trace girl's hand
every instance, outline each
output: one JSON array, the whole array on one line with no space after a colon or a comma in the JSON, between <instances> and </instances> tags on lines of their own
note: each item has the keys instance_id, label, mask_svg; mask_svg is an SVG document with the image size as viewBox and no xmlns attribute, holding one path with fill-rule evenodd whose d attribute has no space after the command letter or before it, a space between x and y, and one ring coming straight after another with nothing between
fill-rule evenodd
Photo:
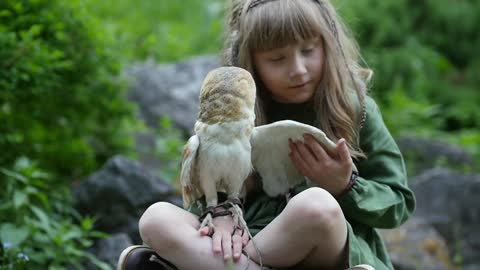
<instances>
[{"instance_id":1,"label":"girl's hand","mask_svg":"<svg viewBox=\"0 0 480 270\"><path fill-rule=\"evenodd\" d=\"M235 223L232 216L220 216L213 219L213 221L215 228L212 234L209 227L204 227L199 229L201 236L207 236L211 235L212 239L212 246L214 254L222 254L225 261L231 258L236 262L240 259L242 252L243 247L247 245L249 239L247 233L239 229L235 230Z\"/></svg>"},{"instance_id":2,"label":"girl's hand","mask_svg":"<svg viewBox=\"0 0 480 270\"><path fill-rule=\"evenodd\" d=\"M334 196L341 194L348 184L352 172L353 164L345 139L340 139L337 143L337 153L329 155L315 138L309 134L305 134L304 137L305 143L289 141L290 153L289 155L292 161L301 174L307 177L314 183L328 191Z\"/></svg>"}]
</instances>

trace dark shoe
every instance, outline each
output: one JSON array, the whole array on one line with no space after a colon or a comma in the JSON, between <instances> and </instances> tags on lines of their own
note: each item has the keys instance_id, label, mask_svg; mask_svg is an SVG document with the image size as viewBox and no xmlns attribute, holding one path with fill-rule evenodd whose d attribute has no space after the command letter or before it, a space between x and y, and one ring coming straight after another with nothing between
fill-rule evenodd
<instances>
[{"instance_id":1,"label":"dark shoe","mask_svg":"<svg viewBox=\"0 0 480 270\"><path fill-rule=\"evenodd\" d=\"M162 258L152 249L147 246L141 245L137 245L135 246L131 246L122 251L118 261L117 270L175 270L177 269L174 265Z\"/></svg>"}]
</instances>

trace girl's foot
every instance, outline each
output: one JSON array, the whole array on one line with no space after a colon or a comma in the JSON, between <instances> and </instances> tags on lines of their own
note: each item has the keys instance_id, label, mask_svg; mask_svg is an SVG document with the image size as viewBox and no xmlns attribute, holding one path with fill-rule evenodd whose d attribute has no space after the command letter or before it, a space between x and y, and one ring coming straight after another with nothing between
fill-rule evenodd
<instances>
[{"instance_id":1,"label":"girl's foot","mask_svg":"<svg viewBox=\"0 0 480 270\"><path fill-rule=\"evenodd\" d=\"M147 246L141 245L137 245L135 246L131 246L126 248L121 254L118 261L117 270L178 270L174 265L162 258L152 249Z\"/></svg>"}]
</instances>

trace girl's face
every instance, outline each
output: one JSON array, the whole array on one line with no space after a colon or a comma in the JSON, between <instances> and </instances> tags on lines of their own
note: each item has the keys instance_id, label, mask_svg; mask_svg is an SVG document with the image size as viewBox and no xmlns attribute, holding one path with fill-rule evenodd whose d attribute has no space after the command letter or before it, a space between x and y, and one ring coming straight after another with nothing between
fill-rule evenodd
<instances>
[{"instance_id":1,"label":"girl's face","mask_svg":"<svg viewBox=\"0 0 480 270\"><path fill-rule=\"evenodd\" d=\"M306 40L296 44L261 52L257 52L253 54L253 60L256 71L263 84L274 100L281 103L302 103L311 99L321 79L324 59L323 41L319 38L315 38L311 40Z\"/></svg>"}]
</instances>

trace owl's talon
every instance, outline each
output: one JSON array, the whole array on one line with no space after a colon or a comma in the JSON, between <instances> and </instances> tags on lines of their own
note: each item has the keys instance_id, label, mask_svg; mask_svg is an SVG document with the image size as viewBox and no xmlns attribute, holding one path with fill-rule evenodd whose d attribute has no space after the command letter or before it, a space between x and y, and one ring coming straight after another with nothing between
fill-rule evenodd
<instances>
[{"instance_id":1,"label":"owl's talon","mask_svg":"<svg viewBox=\"0 0 480 270\"><path fill-rule=\"evenodd\" d=\"M208 221L211 217L212 216L208 213L201 221L201 223L200 228L201 228L205 227L208 222Z\"/></svg>"},{"instance_id":2,"label":"owl's talon","mask_svg":"<svg viewBox=\"0 0 480 270\"><path fill-rule=\"evenodd\" d=\"M199 221L203 223L201 224L205 224L203 222L206 218L209 214L210 215L210 219L212 219L212 216L214 212L214 207L207 207L200 217L199 216Z\"/></svg>"},{"instance_id":3,"label":"owl's talon","mask_svg":"<svg viewBox=\"0 0 480 270\"><path fill-rule=\"evenodd\" d=\"M201 228L208 227L208 231L207 235L211 236L213 234L215 226L214 226L213 222L213 218L211 213L207 213L203 219L201 224L200 227Z\"/></svg>"},{"instance_id":4,"label":"owl's talon","mask_svg":"<svg viewBox=\"0 0 480 270\"><path fill-rule=\"evenodd\" d=\"M242 233L238 235L241 237L243 237L243 234L244 236L246 230L238 224L233 226L235 227L234 228L231 234L231 236L234 236L238 230L239 231Z\"/></svg>"}]
</instances>

